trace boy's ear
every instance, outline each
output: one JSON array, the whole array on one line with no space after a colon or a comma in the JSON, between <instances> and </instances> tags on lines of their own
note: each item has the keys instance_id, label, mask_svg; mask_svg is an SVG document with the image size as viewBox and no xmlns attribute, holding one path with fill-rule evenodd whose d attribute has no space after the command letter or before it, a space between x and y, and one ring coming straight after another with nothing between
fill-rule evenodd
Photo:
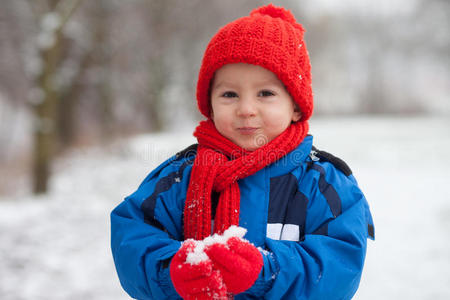
<instances>
[{"instance_id":1,"label":"boy's ear","mask_svg":"<svg viewBox=\"0 0 450 300\"><path fill-rule=\"evenodd\" d=\"M296 122L300 120L302 116L301 110L300 109L297 104L295 104L294 109L294 113L292 119L293 122Z\"/></svg>"}]
</instances>

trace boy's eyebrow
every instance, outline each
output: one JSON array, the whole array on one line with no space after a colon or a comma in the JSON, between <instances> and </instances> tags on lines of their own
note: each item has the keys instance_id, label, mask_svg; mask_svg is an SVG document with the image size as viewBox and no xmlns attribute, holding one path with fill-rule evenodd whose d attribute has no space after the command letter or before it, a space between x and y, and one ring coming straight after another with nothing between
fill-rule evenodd
<instances>
[{"instance_id":1,"label":"boy's eyebrow","mask_svg":"<svg viewBox=\"0 0 450 300\"><path fill-rule=\"evenodd\" d=\"M216 85L215 81L212 87L214 89L216 89L224 85L231 86L233 86L233 84L225 81L222 81L220 82L217 84Z\"/></svg>"},{"instance_id":2,"label":"boy's eyebrow","mask_svg":"<svg viewBox=\"0 0 450 300\"><path fill-rule=\"evenodd\" d=\"M280 87L285 86L281 83L273 80L265 80L260 82L259 82L255 85L258 86L263 86L265 85L274 86Z\"/></svg>"}]
</instances>

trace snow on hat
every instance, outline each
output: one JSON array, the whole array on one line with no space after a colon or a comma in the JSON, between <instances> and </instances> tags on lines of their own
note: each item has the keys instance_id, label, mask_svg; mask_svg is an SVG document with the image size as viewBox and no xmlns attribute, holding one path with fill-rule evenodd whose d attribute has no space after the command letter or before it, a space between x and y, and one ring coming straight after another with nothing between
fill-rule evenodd
<instances>
[{"instance_id":1,"label":"snow on hat","mask_svg":"<svg viewBox=\"0 0 450 300\"><path fill-rule=\"evenodd\" d=\"M291 12L283 8L270 4L253 10L250 15L238 19L222 27L213 37L207 47L201 64L197 86L197 100L199 109L202 114L209 118L210 114L210 85L215 72L225 64L236 63L247 63L261 66L273 72L283 82L293 99L298 105L302 113L302 121L309 120L313 110L313 96L311 84L311 69L309 57L303 37L305 31L301 24L297 23Z\"/></svg>"}]
</instances>

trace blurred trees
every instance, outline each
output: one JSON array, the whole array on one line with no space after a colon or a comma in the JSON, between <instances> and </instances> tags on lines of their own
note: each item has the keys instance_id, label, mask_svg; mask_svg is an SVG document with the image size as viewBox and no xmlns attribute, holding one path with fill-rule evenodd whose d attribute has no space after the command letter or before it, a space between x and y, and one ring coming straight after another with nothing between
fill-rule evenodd
<instances>
[{"instance_id":1,"label":"blurred trees","mask_svg":"<svg viewBox=\"0 0 450 300\"><path fill-rule=\"evenodd\" d=\"M345 1L341 4L329 4L331 8L325 9L309 1L304 2L303 14L306 19L306 37L312 59L313 83L315 94L315 113L348 114L360 113L371 114L450 114L449 88L450 84L449 60L450 42L450 0L417 0L406 3L383 0L378 2L364 1Z\"/></svg>"},{"instance_id":2,"label":"blurred trees","mask_svg":"<svg viewBox=\"0 0 450 300\"><path fill-rule=\"evenodd\" d=\"M55 140L57 135L58 123L58 110L61 103L61 90L58 85L58 72L63 58L62 53L64 49L63 30L65 25L81 2L81 0L51 0L47 1L37 1L30 3L35 14L35 18L38 22L37 26L38 28L36 43L38 53L37 57L39 68L34 75L35 82L33 88L37 94L33 102L34 123L33 174L33 191L36 193L43 193L47 191L47 185L50 172L51 161L54 155Z\"/></svg>"},{"instance_id":3,"label":"blurred trees","mask_svg":"<svg viewBox=\"0 0 450 300\"><path fill-rule=\"evenodd\" d=\"M3 0L0 14L0 164L14 166L28 159L23 159L30 150L32 131L42 149L35 152L36 162L43 158L50 162L51 153L60 154L74 146L107 142L112 139L140 132L180 129L200 118L196 110L195 91L197 73L206 44L218 28L267 2L255 0L236 2L217 0L130 0L126 1L114 0L81 1L77 0ZM315 98L315 114L334 113L361 113L450 112L448 101L449 61L449 0L418 0L406 7L389 3L385 0L375 3L368 1L355 1L354 7L346 7L346 3L327 7L314 1L279 0L272 3L290 8L307 30L305 37L311 57ZM35 170L35 191L44 190L44 175L50 172L51 164L37 163ZM7 178L8 168L0 168L0 177ZM4 185L0 180L0 194Z\"/></svg>"}]
</instances>

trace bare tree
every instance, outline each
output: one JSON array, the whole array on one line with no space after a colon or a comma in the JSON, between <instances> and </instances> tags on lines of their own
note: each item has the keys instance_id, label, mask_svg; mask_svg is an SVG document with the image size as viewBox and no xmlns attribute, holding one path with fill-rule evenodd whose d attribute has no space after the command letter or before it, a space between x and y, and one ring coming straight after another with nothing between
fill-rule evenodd
<instances>
[{"instance_id":1,"label":"bare tree","mask_svg":"<svg viewBox=\"0 0 450 300\"><path fill-rule=\"evenodd\" d=\"M61 151L71 146L84 134L79 131L80 114L86 113L80 107L87 91L92 91L93 96L87 100L96 106L94 112L97 122L90 127L98 127L101 140L107 140L111 137L114 120L112 102L113 97L110 78L111 74L110 30L110 16L111 6L107 0L99 0L85 5L80 16L76 26L85 28L81 37L70 39L63 39L66 48L78 53L68 53L64 55L65 66L61 67L61 77L67 77L64 84L61 88L59 97L60 101L58 116L59 142ZM64 68L72 76L64 76Z\"/></svg>"},{"instance_id":2,"label":"bare tree","mask_svg":"<svg viewBox=\"0 0 450 300\"><path fill-rule=\"evenodd\" d=\"M33 160L33 189L34 193L45 193L47 189L51 163L54 154L57 132L58 90L56 84L56 73L61 61L61 55L63 35L63 30L65 25L80 4L82 0L70 0L66 1L52 0L41 4L46 8L39 7L35 7L35 11L39 12L37 18L39 21L40 31L37 37L37 45L39 49L39 55L42 67L40 72L36 75L36 89L40 91L42 98L35 103L33 110L35 118L35 122ZM31 5L38 5L36 2Z\"/></svg>"}]
</instances>

